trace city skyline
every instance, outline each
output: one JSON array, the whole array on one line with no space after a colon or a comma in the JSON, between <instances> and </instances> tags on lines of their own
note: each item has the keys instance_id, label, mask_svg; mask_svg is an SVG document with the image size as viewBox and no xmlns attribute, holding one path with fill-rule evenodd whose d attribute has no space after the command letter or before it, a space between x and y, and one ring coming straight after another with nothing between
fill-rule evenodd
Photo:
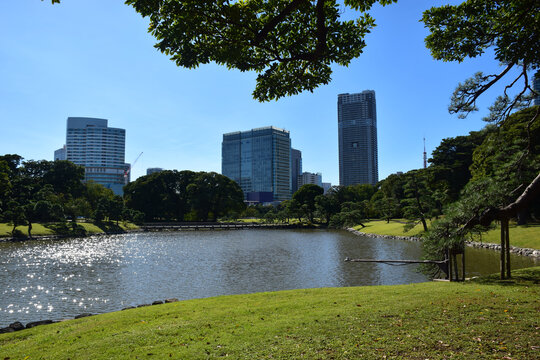
<instances>
[{"instance_id":1,"label":"city skyline","mask_svg":"<svg viewBox=\"0 0 540 360\"><path fill-rule=\"evenodd\" d=\"M485 125L481 120L500 87L489 91L477 106L482 110L464 121L447 112L450 95L457 84L480 70L490 73L500 73L500 65L489 57L467 60L460 64L434 61L424 45L426 29L418 22L424 10L434 5L433 1L403 1L384 8L376 5L371 13L379 24L368 37L364 53L347 67L333 66L332 82L315 90L269 103L259 103L251 98L256 73L233 71L210 63L195 70L181 69L153 47L155 39L147 33L148 19L142 19L130 6L99 0L83 0L52 5L48 2L31 2L7 0L0 3L0 13L6 15L0 25L4 38L0 54L0 121L5 132L16 136L7 137L0 145L0 153L16 153L28 160L51 159L52 152L62 144L66 117L75 115L111 119L118 128L130 129L126 145L126 159L128 163L144 152L132 171L132 179L145 174L147 167L220 172L220 142L222 134L239 129L254 128L271 124L294 133L294 147L303 150L303 168L323 173L325 181L338 184L338 154L335 99L337 94L372 89L376 90L378 103L379 180L393 173L422 167L423 138L425 138L428 156L443 138L464 135Z\"/></svg>"}]
</instances>

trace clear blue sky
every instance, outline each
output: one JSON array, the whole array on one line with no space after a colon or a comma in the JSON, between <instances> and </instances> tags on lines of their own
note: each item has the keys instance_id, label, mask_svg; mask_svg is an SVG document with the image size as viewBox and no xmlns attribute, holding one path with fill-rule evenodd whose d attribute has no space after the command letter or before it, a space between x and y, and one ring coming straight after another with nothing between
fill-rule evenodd
<instances>
[{"instance_id":1,"label":"clear blue sky","mask_svg":"<svg viewBox=\"0 0 540 360\"><path fill-rule=\"evenodd\" d=\"M132 179L145 174L147 167L221 172L221 143L223 133L271 125L290 130L293 147L302 151L304 171L322 172L324 182L338 183L337 94L372 89L376 91L377 105L380 180L392 173L422 167L423 138L425 136L428 156L443 138L467 134L484 126L481 120L494 96L493 91L481 99L480 112L464 120L448 114L447 108L451 94L457 84L478 71L500 72L498 64L489 56L461 63L445 63L433 60L423 43L427 32L419 21L423 10L449 1L400 0L398 4L372 11L378 25L368 37L364 54L346 67L334 66L333 82L314 91L268 103L260 103L252 99L256 74L231 71L213 64L190 70L180 68L153 47L154 39L147 32L148 22L120 0L63 0L60 5L51 5L49 0L0 0L0 154L17 153L27 159L53 159L53 152L65 143L66 119L70 116L107 118L110 127L126 128L126 162L133 162L140 152L145 152L132 169Z\"/></svg>"}]
</instances>

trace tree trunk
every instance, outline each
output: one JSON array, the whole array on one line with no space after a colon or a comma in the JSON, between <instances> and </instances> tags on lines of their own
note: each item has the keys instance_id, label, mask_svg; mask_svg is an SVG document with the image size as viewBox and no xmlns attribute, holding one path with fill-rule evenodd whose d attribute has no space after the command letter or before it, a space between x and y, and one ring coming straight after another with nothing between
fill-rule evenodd
<instances>
[{"instance_id":1,"label":"tree trunk","mask_svg":"<svg viewBox=\"0 0 540 360\"><path fill-rule=\"evenodd\" d=\"M505 279L506 271L506 231L507 221L508 220L505 219L501 220L501 239L500 260L500 277L501 279Z\"/></svg>"},{"instance_id":2,"label":"tree trunk","mask_svg":"<svg viewBox=\"0 0 540 360\"><path fill-rule=\"evenodd\" d=\"M457 257L455 252L453 252L452 255L454 264L453 269L454 267L454 272L456 281L459 281L459 275L458 266Z\"/></svg>"},{"instance_id":3,"label":"tree trunk","mask_svg":"<svg viewBox=\"0 0 540 360\"><path fill-rule=\"evenodd\" d=\"M421 221L425 232L429 231L428 230L427 224L425 219L423 215L421 217Z\"/></svg>"},{"instance_id":4,"label":"tree trunk","mask_svg":"<svg viewBox=\"0 0 540 360\"><path fill-rule=\"evenodd\" d=\"M511 273L510 254L510 245L509 240L510 242L508 218L506 221L506 232L505 236L506 254L506 276L509 280L511 277Z\"/></svg>"},{"instance_id":5,"label":"tree trunk","mask_svg":"<svg viewBox=\"0 0 540 360\"><path fill-rule=\"evenodd\" d=\"M517 225L526 225L527 223L528 217L528 213L529 213L528 209L523 209L517 212Z\"/></svg>"}]
</instances>

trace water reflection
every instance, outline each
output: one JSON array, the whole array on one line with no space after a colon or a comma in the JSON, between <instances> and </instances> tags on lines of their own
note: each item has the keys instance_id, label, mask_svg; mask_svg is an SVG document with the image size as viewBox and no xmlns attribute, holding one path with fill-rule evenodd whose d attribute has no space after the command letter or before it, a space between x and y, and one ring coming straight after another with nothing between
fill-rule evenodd
<instances>
[{"instance_id":1,"label":"water reflection","mask_svg":"<svg viewBox=\"0 0 540 360\"><path fill-rule=\"evenodd\" d=\"M221 295L303 288L389 284L398 284L426 281L425 277L415 271L415 266L392 266L370 263L345 263L343 258L415 259L421 257L419 243L361 237L345 232L305 230L298 231L282 230L240 230L236 231L196 231L165 233L146 233L54 241L34 241L15 243L0 243L0 327L17 320L24 322L46 319L59 319L71 317L84 312L101 313L172 297L187 299ZM470 274L474 275L486 269L490 272L498 271L498 254L494 252L470 249L474 254L468 255ZM532 261L513 258L513 267L532 266Z\"/></svg>"}]
</instances>

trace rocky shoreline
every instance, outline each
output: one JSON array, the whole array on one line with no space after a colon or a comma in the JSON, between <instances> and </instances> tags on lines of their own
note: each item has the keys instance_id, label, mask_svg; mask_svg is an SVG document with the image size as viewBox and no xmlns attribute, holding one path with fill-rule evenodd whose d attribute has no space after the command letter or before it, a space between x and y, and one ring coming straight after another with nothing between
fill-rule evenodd
<instances>
[{"instance_id":1,"label":"rocky shoreline","mask_svg":"<svg viewBox=\"0 0 540 360\"><path fill-rule=\"evenodd\" d=\"M359 231L352 228L347 228L346 230L356 235L369 237L374 238L380 237L388 239L400 240L411 241L421 241L421 238L415 237L387 235L383 235L368 233L364 233ZM536 259L540 259L540 250L533 249L529 248L521 248L513 246L510 246L510 252L518 255L531 257ZM498 244L467 241L466 240L466 245L471 247L487 249L491 250L500 251L502 247Z\"/></svg>"},{"instance_id":2,"label":"rocky shoreline","mask_svg":"<svg viewBox=\"0 0 540 360\"><path fill-rule=\"evenodd\" d=\"M66 321L73 320L71 319L65 319L56 321L48 319L49 320L42 320L38 321L30 322L25 325L18 321L15 322L4 328L0 328L0 334L4 333L8 333L32 328L38 326L51 324ZM168 303L178 302L179 300L175 298L170 298L172 299L158 300L150 304L143 304L136 306L131 306L121 309L122 311L125 310L143 307ZM73 319L79 319L85 317L93 316L98 314L83 313L74 317Z\"/></svg>"}]
</instances>

